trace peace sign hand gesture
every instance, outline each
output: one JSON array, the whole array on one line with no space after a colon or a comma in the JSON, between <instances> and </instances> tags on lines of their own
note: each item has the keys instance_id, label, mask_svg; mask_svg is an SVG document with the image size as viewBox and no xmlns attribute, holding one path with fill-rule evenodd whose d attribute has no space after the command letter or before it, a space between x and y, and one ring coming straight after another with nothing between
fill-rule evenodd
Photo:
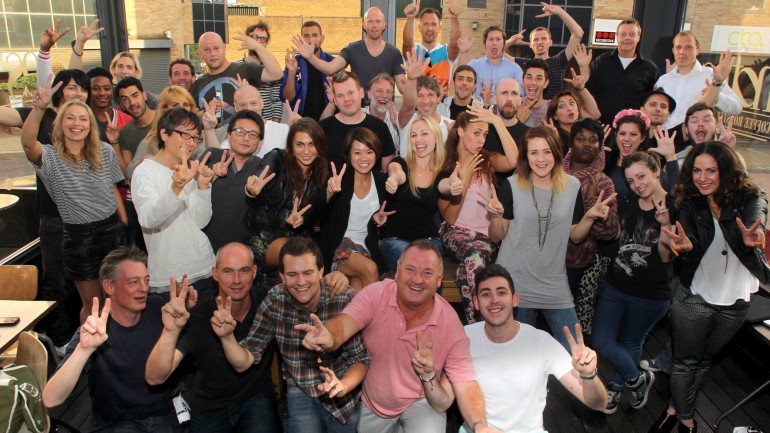
<instances>
[{"instance_id":1,"label":"peace sign hand gesture","mask_svg":"<svg viewBox=\"0 0 770 433\"><path fill-rule=\"evenodd\" d=\"M95 296L92 303L92 310L91 314L81 326L80 331L80 337L79 346L84 349L88 350L92 352L107 340L108 336L106 330L106 326L111 308L111 301L108 297L104 302L104 307L99 315L99 300Z\"/></svg>"},{"instance_id":2,"label":"peace sign hand gesture","mask_svg":"<svg viewBox=\"0 0 770 433\"><path fill-rule=\"evenodd\" d=\"M342 178L346 170L346 163L344 163L339 173L337 172L336 167L334 162L331 162L331 175L327 183L327 200L333 196L341 191L341 186Z\"/></svg>"},{"instance_id":3,"label":"peace sign hand gesture","mask_svg":"<svg viewBox=\"0 0 770 433\"><path fill-rule=\"evenodd\" d=\"M296 74L298 67L298 61L295 56L296 50L287 47L285 57L285 64L289 75L290 74Z\"/></svg>"},{"instance_id":4,"label":"peace sign hand gesture","mask_svg":"<svg viewBox=\"0 0 770 433\"><path fill-rule=\"evenodd\" d=\"M44 30L39 41L40 52L49 52L51 48L55 45L58 40L65 35L70 31L69 27L65 28L61 33L59 29L60 27L61 18L56 18L54 28L49 28Z\"/></svg>"},{"instance_id":5,"label":"peace sign hand gesture","mask_svg":"<svg viewBox=\"0 0 770 433\"><path fill-rule=\"evenodd\" d=\"M217 296L216 299L217 309L214 313L210 321L213 330L216 335L221 338L225 338L234 332L236 322L231 313L232 305L232 300L228 295L224 301L221 296Z\"/></svg>"},{"instance_id":6,"label":"peace sign hand gesture","mask_svg":"<svg viewBox=\"0 0 770 433\"><path fill-rule=\"evenodd\" d=\"M387 201L383 201L383 202L378 212L373 215L373 219L377 227L380 227L386 223L389 216L396 213L396 210L386 212L385 209Z\"/></svg>"},{"instance_id":7,"label":"peace sign hand gesture","mask_svg":"<svg viewBox=\"0 0 770 433\"><path fill-rule=\"evenodd\" d=\"M214 97L209 101L204 103L204 111L201 120L203 124L205 130L210 130L215 128L218 123L217 116L216 112L220 109L219 106L222 103Z\"/></svg>"},{"instance_id":8,"label":"peace sign hand gesture","mask_svg":"<svg viewBox=\"0 0 770 433\"><path fill-rule=\"evenodd\" d=\"M724 115L720 115L716 127L719 142L721 141L729 146L735 150L737 143L737 139L733 132L732 132L734 120L735 117L731 115L727 119L727 125L725 128L724 119Z\"/></svg>"},{"instance_id":9,"label":"peace sign hand gesture","mask_svg":"<svg viewBox=\"0 0 770 433\"><path fill-rule=\"evenodd\" d=\"M261 192L265 185L267 184L275 177L276 173L267 174L270 169L269 165L265 167L262 172L259 176L253 175L249 177L247 182L246 189L247 193L254 197L258 196Z\"/></svg>"},{"instance_id":10,"label":"peace sign hand gesture","mask_svg":"<svg viewBox=\"0 0 770 433\"><path fill-rule=\"evenodd\" d=\"M614 200L618 193L613 193L607 198L603 200L604 191L602 189L599 193L596 203L587 211L585 215L589 218L594 220L599 219L606 219L609 214L610 208L609 204Z\"/></svg>"},{"instance_id":11,"label":"peace sign hand gesture","mask_svg":"<svg viewBox=\"0 0 770 433\"><path fill-rule=\"evenodd\" d=\"M298 210L299 203L300 199L295 197L291 214L286 218L286 223L294 229L301 227L304 223L303 215L311 208L312 204L309 204L300 210Z\"/></svg>"},{"instance_id":12,"label":"peace sign hand gesture","mask_svg":"<svg viewBox=\"0 0 770 433\"><path fill-rule=\"evenodd\" d=\"M190 315L186 307L185 302L190 289L194 290L189 284L187 275L184 275L180 285L173 276L170 279L170 289L169 293L170 299L162 308L162 320L165 331L178 334L183 329Z\"/></svg>"},{"instance_id":13,"label":"peace sign hand gesture","mask_svg":"<svg viewBox=\"0 0 770 433\"><path fill-rule=\"evenodd\" d=\"M425 335L421 331L417 331L416 336L418 350L414 352L411 361L413 367L416 373L424 379L430 378L435 373L434 366L432 348L433 344L432 331L428 331Z\"/></svg>"},{"instance_id":14,"label":"peace sign hand gesture","mask_svg":"<svg viewBox=\"0 0 770 433\"><path fill-rule=\"evenodd\" d=\"M105 134L109 143L113 145L118 144L120 135L120 130L117 123L118 119L118 115L117 112L113 111L113 117L109 119L109 112L108 115L108 122L105 130Z\"/></svg>"},{"instance_id":15,"label":"peace sign hand gesture","mask_svg":"<svg viewBox=\"0 0 770 433\"><path fill-rule=\"evenodd\" d=\"M496 193L496 189L492 184L491 189L492 194L490 198L484 194L480 190L477 194L482 200L489 215L493 219L500 218L503 216L504 208L502 204L499 200Z\"/></svg>"},{"instance_id":16,"label":"peace sign hand gesture","mask_svg":"<svg viewBox=\"0 0 770 433\"><path fill-rule=\"evenodd\" d=\"M181 163L174 170L172 174L172 191L174 191L176 195L180 194L185 185L193 179L197 173L199 162L195 160L191 161L188 168L188 160L186 154L183 154Z\"/></svg>"},{"instance_id":17,"label":"peace sign hand gesture","mask_svg":"<svg viewBox=\"0 0 770 433\"><path fill-rule=\"evenodd\" d=\"M314 325L302 324L298 324L294 326L294 329L306 333L302 343L305 348L319 352L323 352L332 348L334 344L334 339L332 335L315 314L310 314L310 318Z\"/></svg>"},{"instance_id":18,"label":"peace sign hand gesture","mask_svg":"<svg viewBox=\"0 0 770 433\"><path fill-rule=\"evenodd\" d=\"M97 27L99 20L98 18L93 20L90 25L86 26L81 26L78 32L77 38L77 42L81 44L81 47L87 41L97 34L104 30L104 27Z\"/></svg>"},{"instance_id":19,"label":"peace sign hand gesture","mask_svg":"<svg viewBox=\"0 0 770 433\"><path fill-rule=\"evenodd\" d=\"M756 222L750 227L746 228L740 217L735 217L743 238L744 243L747 247L752 248L760 245L764 250L765 242L764 232L760 225L762 221L762 218L758 218Z\"/></svg>"},{"instance_id":20,"label":"peace sign hand gesture","mask_svg":"<svg viewBox=\"0 0 770 433\"><path fill-rule=\"evenodd\" d=\"M234 159L234 153L230 152L228 158L228 152L226 149L222 154L221 158L219 162L213 165L213 172L216 177L226 177L228 174L230 165Z\"/></svg>"},{"instance_id":21,"label":"peace sign hand gesture","mask_svg":"<svg viewBox=\"0 0 770 433\"><path fill-rule=\"evenodd\" d=\"M580 375L587 376L593 375L596 372L598 359L595 351L585 345L580 324L576 322L575 327L576 342L568 327L564 325L563 330L567 339L572 357L572 363L573 367Z\"/></svg>"},{"instance_id":22,"label":"peace sign hand gesture","mask_svg":"<svg viewBox=\"0 0 770 433\"><path fill-rule=\"evenodd\" d=\"M288 114L287 124L291 127L294 123L303 118L299 113L299 106L302 100L297 99L292 110L288 100L285 101L285 107Z\"/></svg>"},{"instance_id":23,"label":"peace sign hand gesture","mask_svg":"<svg viewBox=\"0 0 770 433\"><path fill-rule=\"evenodd\" d=\"M211 154L210 150L205 155L201 161L197 165L197 173L196 177L197 183L199 189L207 189L210 185L216 178L214 171L206 164Z\"/></svg>"},{"instance_id":24,"label":"peace sign hand gesture","mask_svg":"<svg viewBox=\"0 0 770 433\"><path fill-rule=\"evenodd\" d=\"M337 377L333 370L322 366L318 367L324 375L325 379L324 383L318 385L318 390L323 393L328 393L328 397L332 398L345 396L349 391L348 387Z\"/></svg>"},{"instance_id":25,"label":"peace sign hand gesture","mask_svg":"<svg viewBox=\"0 0 770 433\"><path fill-rule=\"evenodd\" d=\"M686 235L679 221L677 221L674 227L674 231L672 231L666 227L662 226L660 231L664 234L669 237L669 247L676 256L678 256L680 252L690 252L693 248L693 244Z\"/></svg>"},{"instance_id":26,"label":"peace sign hand gesture","mask_svg":"<svg viewBox=\"0 0 770 433\"><path fill-rule=\"evenodd\" d=\"M35 109L36 108L43 110L47 108L50 103L52 95L65 83L61 81L52 88L50 86L53 79L53 74L50 74L43 88L38 87L35 92L33 97Z\"/></svg>"}]
</instances>

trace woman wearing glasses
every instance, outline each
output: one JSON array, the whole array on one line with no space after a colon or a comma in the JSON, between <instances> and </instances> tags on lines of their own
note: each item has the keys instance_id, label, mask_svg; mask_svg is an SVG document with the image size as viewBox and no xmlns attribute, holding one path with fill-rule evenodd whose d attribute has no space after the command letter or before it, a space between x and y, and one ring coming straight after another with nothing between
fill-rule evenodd
<instances>
[{"instance_id":1,"label":"woman wearing glasses","mask_svg":"<svg viewBox=\"0 0 770 433\"><path fill-rule=\"evenodd\" d=\"M156 138L159 150L158 154L145 160L135 171L131 183L131 190L148 253L148 268L151 276L150 292L168 294L171 277L180 279L186 274L190 283L201 293L214 289L210 272L216 260L211 245L202 230L208 223L212 214L210 185L214 179L214 173L206 164L206 155L201 162L192 159L193 152L202 141L201 133L202 127L201 121L196 114L182 108L174 108L165 112L158 121Z\"/></svg>"}]
</instances>

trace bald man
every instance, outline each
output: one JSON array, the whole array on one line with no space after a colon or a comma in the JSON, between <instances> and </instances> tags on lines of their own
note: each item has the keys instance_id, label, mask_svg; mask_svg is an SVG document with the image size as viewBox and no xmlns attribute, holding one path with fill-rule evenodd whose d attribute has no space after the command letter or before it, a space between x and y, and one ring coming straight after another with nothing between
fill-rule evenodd
<instances>
[{"instance_id":1,"label":"bald man","mask_svg":"<svg viewBox=\"0 0 770 433\"><path fill-rule=\"evenodd\" d=\"M199 52L207 66L208 72L190 85L189 90L199 108L204 108L206 102L215 98L221 100L216 110L224 112L220 119L225 120L233 113L234 96L237 86L232 80L240 77L247 80L253 85L257 85L262 82L270 82L282 79L282 71L276 58L259 42L245 35L235 35L231 38L241 42L240 50L254 50L263 62L260 66L252 63L233 63L226 59L226 47L220 35L213 32L205 32L199 39Z\"/></svg>"},{"instance_id":2,"label":"bald man","mask_svg":"<svg viewBox=\"0 0 770 433\"><path fill-rule=\"evenodd\" d=\"M386 26L385 16L379 8L373 7L366 11L363 18L362 27L366 33L365 38L351 43L341 51L339 56L328 62L314 56L315 46L297 35L293 40L296 48L302 57L318 70L325 74L330 75L350 65L352 71L357 74L361 83L369 83L377 74L385 72L394 77L399 91L403 92L403 88L406 82L405 72L401 66L403 59L398 48L384 40L383 36Z\"/></svg>"}]
</instances>

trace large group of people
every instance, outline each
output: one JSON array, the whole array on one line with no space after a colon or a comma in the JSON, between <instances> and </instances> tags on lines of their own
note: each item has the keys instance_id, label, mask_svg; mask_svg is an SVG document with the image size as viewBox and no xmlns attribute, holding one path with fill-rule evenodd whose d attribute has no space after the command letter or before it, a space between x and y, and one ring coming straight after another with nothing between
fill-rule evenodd
<instances>
[{"instance_id":1,"label":"large group of people","mask_svg":"<svg viewBox=\"0 0 770 433\"><path fill-rule=\"evenodd\" d=\"M446 2L451 25L449 44L439 43L443 11L419 7L419 1L406 5L403 53L383 39L385 15L375 6L363 14L364 39L350 43L335 57L323 51L322 24L307 20L287 51L284 71L267 48L271 29L262 20L234 38L247 53L241 62L229 62L222 37L207 31L197 43L207 71L200 75L191 61L177 58L168 66L169 86L156 96L144 90L139 59L129 52L117 55L109 67L82 72L82 46L102 30L95 22L78 30L69 68L40 80L32 108L0 108L0 124L22 127L23 150L39 176L43 297L61 301L71 280L82 302L79 328L58 319L51 333L64 358L41 395L48 408L63 403L85 371L94 401L92 431L179 431L178 410L189 405L192 432L445 432L447 410L456 400L467 432L541 432L549 374L587 407L612 415L628 390L634 410L645 406L660 361L640 360L646 335L666 313L671 317L670 405L649 432L696 432L694 405L713 357L737 333L758 283L770 283L770 269L763 253L767 203L765 193L750 179L728 122L717 113L740 114L741 100L726 83L734 60L728 51L712 68L697 61L700 45L693 31L681 31L673 40L674 67L664 75L638 52L642 26L631 18L617 25L618 47L596 57L580 42L585 32L561 7L544 3L542 17L557 16L571 33L566 49L550 57L551 34L542 26L528 33L535 59L509 56L508 47L524 43L524 31L508 37L498 25L483 31L484 58L469 59L473 42L459 28L460 7ZM459 313L440 295L446 261L457 261L455 280L463 300ZM38 71L51 71L49 50L65 33L58 26L42 32ZM269 371L278 353L287 402L282 422ZM605 385L597 374L599 357L614 369ZM536 329L540 316L548 332ZM422 41L415 43L415 21Z\"/></svg>"}]
</instances>

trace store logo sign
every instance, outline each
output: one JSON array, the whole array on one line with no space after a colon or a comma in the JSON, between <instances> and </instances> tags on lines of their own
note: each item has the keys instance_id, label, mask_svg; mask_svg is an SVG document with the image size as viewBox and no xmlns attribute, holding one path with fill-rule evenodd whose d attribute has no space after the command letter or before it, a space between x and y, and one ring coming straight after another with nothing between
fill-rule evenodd
<instances>
[{"instance_id":1,"label":"store logo sign","mask_svg":"<svg viewBox=\"0 0 770 433\"><path fill-rule=\"evenodd\" d=\"M725 26L718 25L714 27L711 46L711 51L718 52L729 50L742 53L754 53L763 54L770 53L770 27Z\"/></svg>"}]
</instances>

